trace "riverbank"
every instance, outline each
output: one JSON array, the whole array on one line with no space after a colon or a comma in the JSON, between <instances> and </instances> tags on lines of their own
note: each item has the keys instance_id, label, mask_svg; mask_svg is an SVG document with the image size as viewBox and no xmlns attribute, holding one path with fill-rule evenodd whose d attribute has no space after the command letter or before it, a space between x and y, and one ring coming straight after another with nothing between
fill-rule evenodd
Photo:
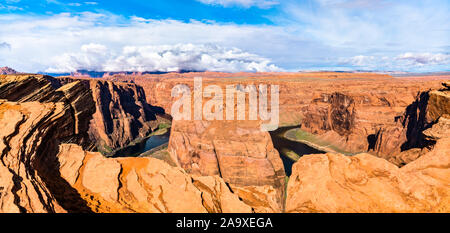
<instances>
[{"instance_id":1,"label":"riverbank","mask_svg":"<svg viewBox=\"0 0 450 233\"><path fill-rule=\"evenodd\" d=\"M326 151L319 150L303 142L299 141L291 140L286 137L286 132L298 128L298 126L290 126L288 127L282 127L274 131L270 132L271 137L275 148L279 151L285 170L287 176L290 176L292 171L292 165L302 156L306 154L319 154L326 153Z\"/></svg>"},{"instance_id":2,"label":"riverbank","mask_svg":"<svg viewBox=\"0 0 450 233\"><path fill-rule=\"evenodd\" d=\"M289 140L302 143L307 145L318 150L323 151L327 153L339 153L347 155L353 155L353 153L346 151L331 143L324 140L319 139L318 137L312 134L302 130L301 129L297 127L298 128L293 128L288 130L284 132L284 137Z\"/></svg>"},{"instance_id":3,"label":"riverbank","mask_svg":"<svg viewBox=\"0 0 450 233\"><path fill-rule=\"evenodd\" d=\"M155 148L168 143L170 135L170 125L162 124L153 132L147 136L136 140L127 146L114 151L104 156L111 157L138 157L144 153Z\"/></svg>"}]
</instances>

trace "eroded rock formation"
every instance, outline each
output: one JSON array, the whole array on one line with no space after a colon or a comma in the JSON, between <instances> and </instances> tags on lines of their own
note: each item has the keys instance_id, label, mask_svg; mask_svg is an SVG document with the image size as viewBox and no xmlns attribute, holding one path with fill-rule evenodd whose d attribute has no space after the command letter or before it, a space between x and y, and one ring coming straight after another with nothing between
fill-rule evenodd
<instances>
[{"instance_id":1,"label":"eroded rock formation","mask_svg":"<svg viewBox=\"0 0 450 233\"><path fill-rule=\"evenodd\" d=\"M173 121L171 136L168 150L181 167L191 174L207 176L218 175L231 185L233 190L248 204L261 212L280 212L282 208L282 199L284 195L284 185L285 174L283 165L278 153L273 146L269 133L260 131L259 122L229 121ZM261 204L262 200L254 201L259 198L268 200ZM257 195L257 189L262 193Z\"/></svg>"},{"instance_id":2,"label":"eroded rock formation","mask_svg":"<svg viewBox=\"0 0 450 233\"><path fill-rule=\"evenodd\" d=\"M301 125L302 129L335 146L350 154L370 151L381 156L394 154L402 151L402 146L407 140L402 119L406 108L414 102L421 93L440 88L440 83L448 77L419 77L395 78L385 75L370 73L343 73L323 72L301 73L237 73L233 74L204 72L204 73L167 74L161 75L123 76L119 75L107 78L107 80L126 81L136 83L144 88L148 102L163 107L169 114L173 102L178 98L171 98L171 89L178 84L187 84L192 90L193 84L193 77L203 77L203 86L212 85L219 85L224 89L226 85L272 84L279 85L280 95L280 126ZM377 139L391 137L390 141ZM390 136L394 134L396 138Z\"/></svg>"},{"instance_id":3,"label":"eroded rock formation","mask_svg":"<svg viewBox=\"0 0 450 233\"><path fill-rule=\"evenodd\" d=\"M144 91L138 86L134 84L117 84L112 82L102 81L89 81L90 88L92 91L92 95L96 104L96 111L91 122L91 126L90 133L104 151L109 152L109 150L123 147L127 145L137 138L141 138L146 136L158 126L159 118L156 113L146 101Z\"/></svg>"},{"instance_id":4,"label":"eroded rock formation","mask_svg":"<svg viewBox=\"0 0 450 233\"><path fill-rule=\"evenodd\" d=\"M61 165L61 176L67 180L80 194L90 208L95 212L131 212L170 213L239 212L252 212L252 208L240 201L237 195L233 194L221 178L217 176L206 176L200 177L188 175L184 170L178 167L172 167L163 161L152 158L105 158L98 153L84 152L80 146L63 143L57 156Z\"/></svg>"},{"instance_id":5,"label":"eroded rock formation","mask_svg":"<svg viewBox=\"0 0 450 233\"><path fill-rule=\"evenodd\" d=\"M217 176L200 177L187 174L182 168L171 166L161 160L150 158L106 158L98 152L85 152L81 146L73 144L61 144L74 135L74 128L69 105L62 103L50 103L28 102L20 103L1 100L0 105L0 139L1 162L0 167L0 212L82 212L220 212L250 212L254 211L250 206L241 201L237 195L232 192L223 180Z\"/></svg>"},{"instance_id":6,"label":"eroded rock formation","mask_svg":"<svg viewBox=\"0 0 450 233\"><path fill-rule=\"evenodd\" d=\"M434 91L425 94L427 102L419 105L421 98L411 106L422 106L417 113L420 117L431 117L421 121L413 121L413 126L409 132L419 138L424 138L433 142L431 148L418 148L407 150L384 159L364 153L349 157L339 154L311 155L303 156L293 167L293 172L288 184L286 206L286 212L450 212L450 121L447 117L450 109L446 107L450 101L447 97L448 89L444 89L440 91ZM426 122L432 125L425 129L421 125ZM400 168L396 165L406 165ZM406 114L411 110L408 108ZM419 137L418 133L424 135Z\"/></svg>"},{"instance_id":7,"label":"eroded rock formation","mask_svg":"<svg viewBox=\"0 0 450 233\"><path fill-rule=\"evenodd\" d=\"M56 79L49 76L37 75L9 75L0 77L0 99L6 99L10 101L22 102L37 101L46 103L49 102L62 102L69 105L74 117L75 130L75 134L79 134L79 140L71 142L83 145L84 148L90 150L96 147L106 154L127 145L136 139L146 136L156 128L160 120L165 121L158 116L154 108L146 103L144 91L140 87L134 84L120 83L115 83L107 81L87 80L64 78Z\"/></svg>"},{"instance_id":8,"label":"eroded rock formation","mask_svg":"<svg viewBox=\"0 0 450 233\"><path fill-rule=\"evenodd\" d=\"M301 158L293 167L293 172L288 184L286 206L286 212L450 212L450 138L439 140L433 150L423 155L414 161L401 168L383 159L365 153L356 155L352 157L347 157L341 154L307 155Z\"/></svg>"},{"instance_id":9,"label":"eroded rock formation","mask_svg":"<svg viewBox=\"0 0 450 233\"><path fill-rule=\"evenodd\" d=\"M378 76L360 79L352 75L331 77L327 74L316 79L302 76L290 75L283 80L255 75L255 79L249 78L248 83L280 83L280 105L282 124L304 123L303 128L354 153L360 150L376 154L360 153L352 157L334 153L304 156L295 164L285 192L285 175L282 162L268 134L259 130L260 121L179 121L173 123L169 148L175 167L155 158L106 158L97 152L89 151L96 142L110 140L111 146L122 145L152 129L154 109L145 103L143 90L134 84L106 81L62 78L56 79L47 76L31 75L0 76L0 97L8 100L0 100L0 160L0 212L283 212L449 212L450 158L448 83L441 90L429 91L438 81L396 80ZM165 90L178 81L160 81ZM232 79L211 80L206 82L228 84ZM152 93L150 98L166 98L165 92L159 96ZM330 79L334 89L329 91ZM374 90L363 90L370 85ZM166 105L173 99L167 98Z\"/></svg>"},{"instance_id":10,"label":"eroded rock formation","mask_svg":"<svg viewBox=\"0 0 450 233\"><path fill-rule=\"evenodd\" d=\"M54 196L45 184L44 179L41 175L47 173L50 168L46 164L51 160L51 156L46 157L47 153L54 153L59 143L64 139L72 136L72 125L69 110L63 103L46 103L42 104L34 102L20 103L1 101L0 103L0 139L1 162L0 167L0 208L1 212L64 212L65 210L59 205Z\"/></svg>"},{"instance_id":11,"label":"eroded rock formation","mask_svg":"<svg viewBox=\"0 0 450 233\"><path fill-rule=\"evenodd\" d=\"M193 90L192 77L203 77L203 86L212 84L222 86L236 84L246 85L251 84L273 84L280 85L280 125L301 125L302 130L311 133L348 154L355 154L368 151L399 165L410 163L429 151L425 146L418 147L414 141L407 148L408 140L422 141L420 132L427 128L407 127L414 117L419 122L420 109L417 116L409 115L413 110L405 113L405 109L420 108L425 99L414 102L422 93L439 87L441 80L410 78L394 78L384 75L347 73L273 74L226 74L214 74L217 76L230 78L218 79L207 73L192 73L179 76L174 75L121 77L117 76L109 79L118 80L128 80L143 86L147 93L147 97L150 102L164 107L169 111L172 103L175 99L170 96L170 91L176 84L185 83ZM208 123L175 122L172 129L172 135L169 147L175 160L178 159L180 166L192 173L207 174L216 174L220 173L246 203L258 203L265 206L271 206L266 195L259 199L256 189L264 190L263 185L256 188L247 188L253 185L248 179L237 185L253 191L246 191L233 186L233 180L226 177L234 173L243 178L241 168L233 170L227 167L234 167L234 162L216 159L220 157L235 159L253 154L259 154L258 150L246 149L247 137L240 137L231 124L223 122L212 126ZM216 137L220 137L226 144L215 143ZM244 121L238 126L244 128L251 121ZM223 151L227 151L228 158L219 154ZM221 166L226 167L228 172L222 172ZM250 144L259 145L253 139ZM256 134L247 138L258 138ZM255 131L259 126L253 126ZM253 204L252 208L259 209ZM248 172L251 166L244 171ZM210 131L215 133L202 133ZM269 211L275 211L275 207Z\"/></svg>"},{"instance_id":12,"label":"eroded rock formation","mask_svg":"<svg viewBox=\"0 0 450 233\"><path fill-rule=\"evenodd\" d=\"M378 132L375 138L376 144L373 151L385 151L391 148L391 153L376 153L381 157L399 166L402 166L417 159L421 155L428 151L439 137L431 135L436 131L438 127L440 131L445 131L445 126L443 126L446 117L448 118L450 114L450 90L444 82L443 89L439 90L427 91L419 93L415 101L407 107L404 114L400 117L396 119L396 126L392 126L382 130L382 132ZM440 117L442 120L436 125ZM411 151L416 151L419 153L411 153ZM392 148L398 148L393 151ZM437 127L430 128L435 125ZM391 145L390 147L386 145Z\"/></svg>"},{"instance_id":13,"label":"eroded rock formation","mask_svg":"<svg viewBox=\"0 0 450 233\"><path fill-rule=\"evenodd\" d=\"M178 213L231 212L235 211L251 213L252 209L240 200L237 195L232 194L221 178L212 176L202 177L190 176L182 169L178 167L172 167L163 161L152 158L105 158L98 153L86 152L76 145L63 144L57 156L61 164L61 176L77 189L90 208L95 212L139 212L162 213Z\"/></svg>"}]
</instances>

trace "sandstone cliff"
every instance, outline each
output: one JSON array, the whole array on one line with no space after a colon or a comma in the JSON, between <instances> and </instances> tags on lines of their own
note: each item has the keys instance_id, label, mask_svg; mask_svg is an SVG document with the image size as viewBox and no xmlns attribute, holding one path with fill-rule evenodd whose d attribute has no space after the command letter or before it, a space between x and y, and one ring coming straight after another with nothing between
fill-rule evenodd
<instances>
[{"instance_id":1,"label":"sandstone cliff","mask_svg":"<svg viewBox=\"0 0 450 233\"><path fill-rule=\"evenodd\" d=\"M424 142L418 141L424 138L428 140L428 148L424 149L419 148L406 150L383 159L364 153L349 157L340 154L310 155L303 156L293 167L293 172L288 184L286 206L286 212L450 212L450 121L448 117L450 100L447 87L445 83L443 90L422 94L420 98L411 105L417 108L417 117L410 119L410 127L408 131L416 146ZM405 114L410 114L412 109L408 108ZM400 168L394 164L401 165L407 164ZM424 96L426 101L422 103Z\"/></svg>"},{"instance_id":2,"label":"sandstone cliff","mask_svg":"<svg viewBox=\"0 0 450 233\"><path fill-rule=\"evenodd\" d=\"M172 161L177 161L179 166L192 174L207 176L216 175L222 177L243 200L258 212L281 212L285 186L285 174L283 165L278 153L274 147L268 132L260 132L259 122L229 121L173 121L171 136L168 149L172 156Z\"/></svg>"},{"instance_id":3,"label":"sandstone cliff","mask_svg":"<svg viewBox=\"0 0 450 233\"><path fill-rule=\"evenodd\" d=\"M279 85L280 95L280 126L297 125L305 131L313 134L319 138L349 153L371 152L381 156L394 154L402 151L402 145L408 140L402 120L405 113L405 109L414 102L421 93L440 88L440 83L449 77L429 77L395 78L385 75L370 73L345 73L323 72L301 73L240 73L232 74L204 72L206 73L196 73L131 76L116 76L107 78L107 80L126 81L135 83L143 87L146 93L147 101L154 105L161 106L169 113L173 102L178 98L171 98L171 89L178 84L187 84L192 90L193 82L193 77L203 77L203 86L210 85L217 85L223 88L227 85L239 84L244 85L253 84L257 86L260 84ZM378 140L389 136L394 135L400 139L390 140Z\"/></svg>"},{"instance_id":4,"label":"sandstone cliff","mask_svg":"<svg viewBox=\"0 0 450 233\"><path fill-rule=\"evenodd\" d=\"M386 75L345 73L263 74L228 74L192 73L179 76L175 75L116 77L109 79L136 82L146 90L148 101L169 110L172 103L175 99L170 96L170 90L176 85L182 83L187 84L192 90L193 86L192 78L196 76L203 77L203 85L218 85L223 88L227 85L238 84L246 85L251 84L269 84L280 85L280 125L300 125L302 130L313 134L322 140L350 154L369 152L384 158L393 157L389 161L394 162L398 165L409 163L428 151L418 148L411 150L401 147L408 141L407 130L403 122L405 111L416 98L418 93L422 93L439 87L440 80L404 79L393 78ZM173 156L185 170L191 173L204 175L217 174L223 177L243 200L259 211L280 211L281 201L266 193L282 193L282 171L275 166L271 168L270 164L282 163L277 159L271 159L270 147L271 143L266 144L266 135L256 133L259 125L252 125L252 121L244 121L237 123L222 122L218 124L207 122L193 122L185 121L173 123L169 149ZM262 158L255 162L249 162L254 157ZM258 209L257 205L266 207ZM417 133L421 130L411 130ZM279 203L274 205L268 203ZM403 154L398 154L403 150Z\"/></svg>"},{"instance_id":5,"label":"sandstone cliff","mask_svg":"<svg viewBox=\"0 0 450 233\"><path fill-rule=\"evenodd\" d=\"M157 127L159 118L155 109L146 103L144 91L138 86L133 84L119 83L115 83L106 81L86 80L81 80L65 78L56 79L48 76L38 75L9 75L0 77L0 99L4 99L20 102L37 101L45 103L52 102L62 102L69 106L73 115L75 127L75 134L79 135L78 139L72 142L82 145L86 149L90 150L96 147L103 152L107 154L127 145L138 138L144 137L150 133Z\"/></svg>"},{"instance_id":6,"label":"sandstone cliff","mask_svg":"<svg viewBox=\"0 0 450 233\"><path fill-rule=\"evenodd\" d=\"M288 184L286 206L286 212L428 212L450 212L450 139L446 138L439 141L431 152L426 153L416 160L401 168L383 159L364 153L351 157L347 157L341 154L307 155L301 158L293 167L293 172Z\"/></svg>"},{"instance_id":7,"label":"sandstone cliff","mask_svg":"<svg viewBox=\"0 0 450 233\"><path fill-rule=\"evenodd\" d=\"M217 176L206 176L200 177L188 175L183 169L171 166L160 160L152 158L105 158L98 153L86 152L76 145L63 144L57 156L60 164L61 176L73 187L77 190L88 206L93 212L134 212L167 213L246 212L252 212L252 208L239 200L238 196L232 193L222 179Z\"/></svg>"},{"instance_id":8,"label":"sandstone cliff","mask_svg":"<svg viewBox=\"0 0 450 233\"><path fill-rule=\"evenodd\" d=\"M424 132L429 131L438 121L442 117L448 117L450 114L450 89L444 82L442 90L430 90L419 93L413 103L406 108L404 114L398 117L396 121L396 125L382 129L378 132L374 138L374 151L378 152L377 155L399 166L402 166L411 162L431 149L437 138L427 136ZM380 153L380 151L390 151L390 153ZM443 119L438 125L442 125Z\"/></svg>"},{"instance_id":9,"label":"sandstone cliff","mask_svg":"<svg viewBox=\"0 0 450 233\"><path fill-rule=\"evenodd\" d=\"M84 151L80 145L62 143L73 137L75 132L70 106L61 102L55 103L26 102L20 103L0 100L0 139L1 162L0 167L0 212L40 213L45 212L162 212L166 213L177 212L254 212L252 208L240 200L238 196L232 192L224 181L219 176L199 176L189 175L181 168L171 166L161 160L150 158L105 158L100 153Z\"/></svg>"},{"instance_id":10,"label":"sandstone cliff","mask_svg":"<svg viewBox=\"0 0 450 233\"><path fill-rule=\"evenodd\" d=\"M304 156L295 164L285 192L285 175L282 162L268 134L259 131L259 122L241 121L226 122L218 121L180 121L173 124L169 148L177 168L155 158L105 158L99 153L89 151L94 138L124 143L132 133L108 133L104 127L106 136L92 135L93 121L112 122L113 131L128 127L140 136L140 129L146 131L145 123L134 125L130 121L142 122L146 114L143 91L133 84L116 83L108 81L54 79L48 76L28 75L0 76L0 97L8 100L0 100L0 152L0 212L283 212L449 212L450 152L448 82L442 90L428 91L436 83L391 80L366 97L367 92L349 91L343 82L334 83L336 90L328 91L323 88L330 83L314 84L306 82L282 84L297 87L315 86L311 93L298 93L292 88L285 89L283 102L287 104L283 109L284 115L297 111L305 125L305 129L325 138L334 140L347 150L381 152L380 148L390 152L389 156L362 153L350 157L335 153ZM381 83L373 80L358 80L353 88ZM402 97L384 93L383 90L402 90L410 94ZM395 141L395 131L404 136ZM284 122L291 122L295 118L284 117ZM417 87L424 83L428 83L425 90ZM300 96L309 96L307 101L299 100ZM228 83L228 79L220 82Z\"/></svg>"},{"instance_id":11,"label":"sandstone cliff","mask_svg":"<svg viewBox=\"0 0 450 233\"><path fill-rule=\"evenodd\" d=\"M53 194L45 184L42 174L46 174L50 168L46 165L51 161L51 156L47 156L55 153L59 143L66 138L72 136L73 131L72 124L68 107L61 103L45 103L29 102L25 103L5 102L3 99L0 103L0 139L1 162L0 167L0 208L1 212L63 212L65 211L58 203Z\"/></svg>"}]
</instances>

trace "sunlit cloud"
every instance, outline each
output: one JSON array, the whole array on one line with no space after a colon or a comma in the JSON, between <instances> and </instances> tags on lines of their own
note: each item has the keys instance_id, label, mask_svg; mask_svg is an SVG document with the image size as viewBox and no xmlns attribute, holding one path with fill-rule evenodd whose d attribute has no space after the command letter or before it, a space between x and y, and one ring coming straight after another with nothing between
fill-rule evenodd
<instances>
[{"instance_id":1,"label":"sunlit cloud","mask_svg":"<svg viewBox=\"0 0 450 233\"><path fill-rule=\"evenodd\" d=\"M273 71L281 69L265 56L242 49L238 45L254 42L254 46L259 47L270 43L275 38L260 39L266 34L280 35L282 31L278 28L261 28L253 26L241 26L230 24L224 25L192 21L188 23L172 20L148 20L135 17L128 21L126 27L104 22L113 20L116 22L124 20L120 16L89 13L77 14L79 15L63 14L41 18L29 17L18 21L15 16L0 16L0 39L10 44L12 52L8 54L8 65L29 72L45 71L58 72L69 72L78 69L106 70L110 71L115 70L151 71L194 70L239 71ZM250 41L244 41L249 38L254 38Z\"/></svg>"},{"instance_id":2,"label":"sunlit cloud","mask_svg":"<svg viewBox=\"0 0 450 233\"><path fill-rule=\"evenodd\" d=\"M217 22L213 18L200 21L145 18L141 16L116 14L105 11L51 14L45 15L10 14L0 14L0 42L8 44L7 49L3 48L0 54L0 61L21 71L32 72L48 70L72 70L82 64L91 69L115 68L113 61L122 56L128 59L130 55L124 54L124 48L135 48L139 55L135 59L146 57L146 52L150 53L168 45L170 53L186 56L186 62L178 61L162 56L155 60L169 64L164 66L154 65L144 62L134 64L125 62L127 68L136 68L184 69L184 64L201 69L234 71L238 68L249 70L268 70L272 66L289 71L330 69L341 70L345 69L431 71L448 70L450 27L449 1L430 1L341 0L279 1L211 1L207 4L219 4L221 10L235 10L227 8L237 6L239 11L256 10L245 7L260 7L266 2L277 4L266 17L272 21L272 25L227 23ZM80 58L88 55L79 49L89 44L97 44L105 47L105 56L113 56L107 62L109 66L101 65L97 62L87 63ZM231 60L237 64L245 64L230 66L221 61L228 60L221 56L229 51L240 51L239 54L251 54L251 59L243 61ZM214 66L215 62L205 62L195 56L208 56L223 67ZM195 46L201 50L200 55L194 50L179 50L183 46ZM258 68L249 68L252 62L263 65ZM64 58L67 63L63 63L54 57ZM208 45L219 49L206 50ZM194 65L191 61L196 61L199 65ZM74 59L67 59L70 54Z\"/></svg>"},{"instance_id":3,"label":"sunlit cloud","mask_svg":"<svg viewBox=\"0 0 450 233\"><path fill-rule=\"evenodd\" d=\"M426 71L428 67L441 67L443 71L444 69L450 67L450 54L436 53L413 53L409 52L407 53L399 54L395 56L370 56L358 55L353 57L345 58L340 58L340 65L354 67L359 69L372 70L403 70L405 71L413 69L419 71Z\"/></svg>"},{"instance_id":4,"label":"sunlit cloud","mask_svg":"<svg viewBox=\"0 0 450 233\"><path fill-rule=\"evenodd\" d=\"M111 50L105 46L100 44L88 44L82 46L80 52L74 53L66 53L60 56L54 57L54 65L45 71L52 73L56 73L73 72L79 70L118 71L163 71L167 72L178 71L226 71L231 72L248 71L253 72L280 71L281 69L270 63L269 59L263 58L256 55L244 52L236 48L225 48L213 45L202 45L184 44L170 45L148 46L126 46L120 51Z\"/></svg>"}]
</instances>

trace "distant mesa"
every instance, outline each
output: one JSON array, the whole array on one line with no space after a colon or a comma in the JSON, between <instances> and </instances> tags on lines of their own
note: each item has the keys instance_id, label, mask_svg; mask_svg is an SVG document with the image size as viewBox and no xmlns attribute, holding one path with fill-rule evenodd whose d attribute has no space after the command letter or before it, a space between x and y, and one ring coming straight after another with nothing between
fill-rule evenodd
<instances>
[{"instance_id":1,"label":"distant mesa","mask_svg":"<svg viewBox=\"0 0 450 233\"><path fill-rule=\"evenodd\" d=\"M13 69L9 67L0 67L0 75L6 75L13 74L17 74L18 72Z\"/></svg>"}]
</instances>

